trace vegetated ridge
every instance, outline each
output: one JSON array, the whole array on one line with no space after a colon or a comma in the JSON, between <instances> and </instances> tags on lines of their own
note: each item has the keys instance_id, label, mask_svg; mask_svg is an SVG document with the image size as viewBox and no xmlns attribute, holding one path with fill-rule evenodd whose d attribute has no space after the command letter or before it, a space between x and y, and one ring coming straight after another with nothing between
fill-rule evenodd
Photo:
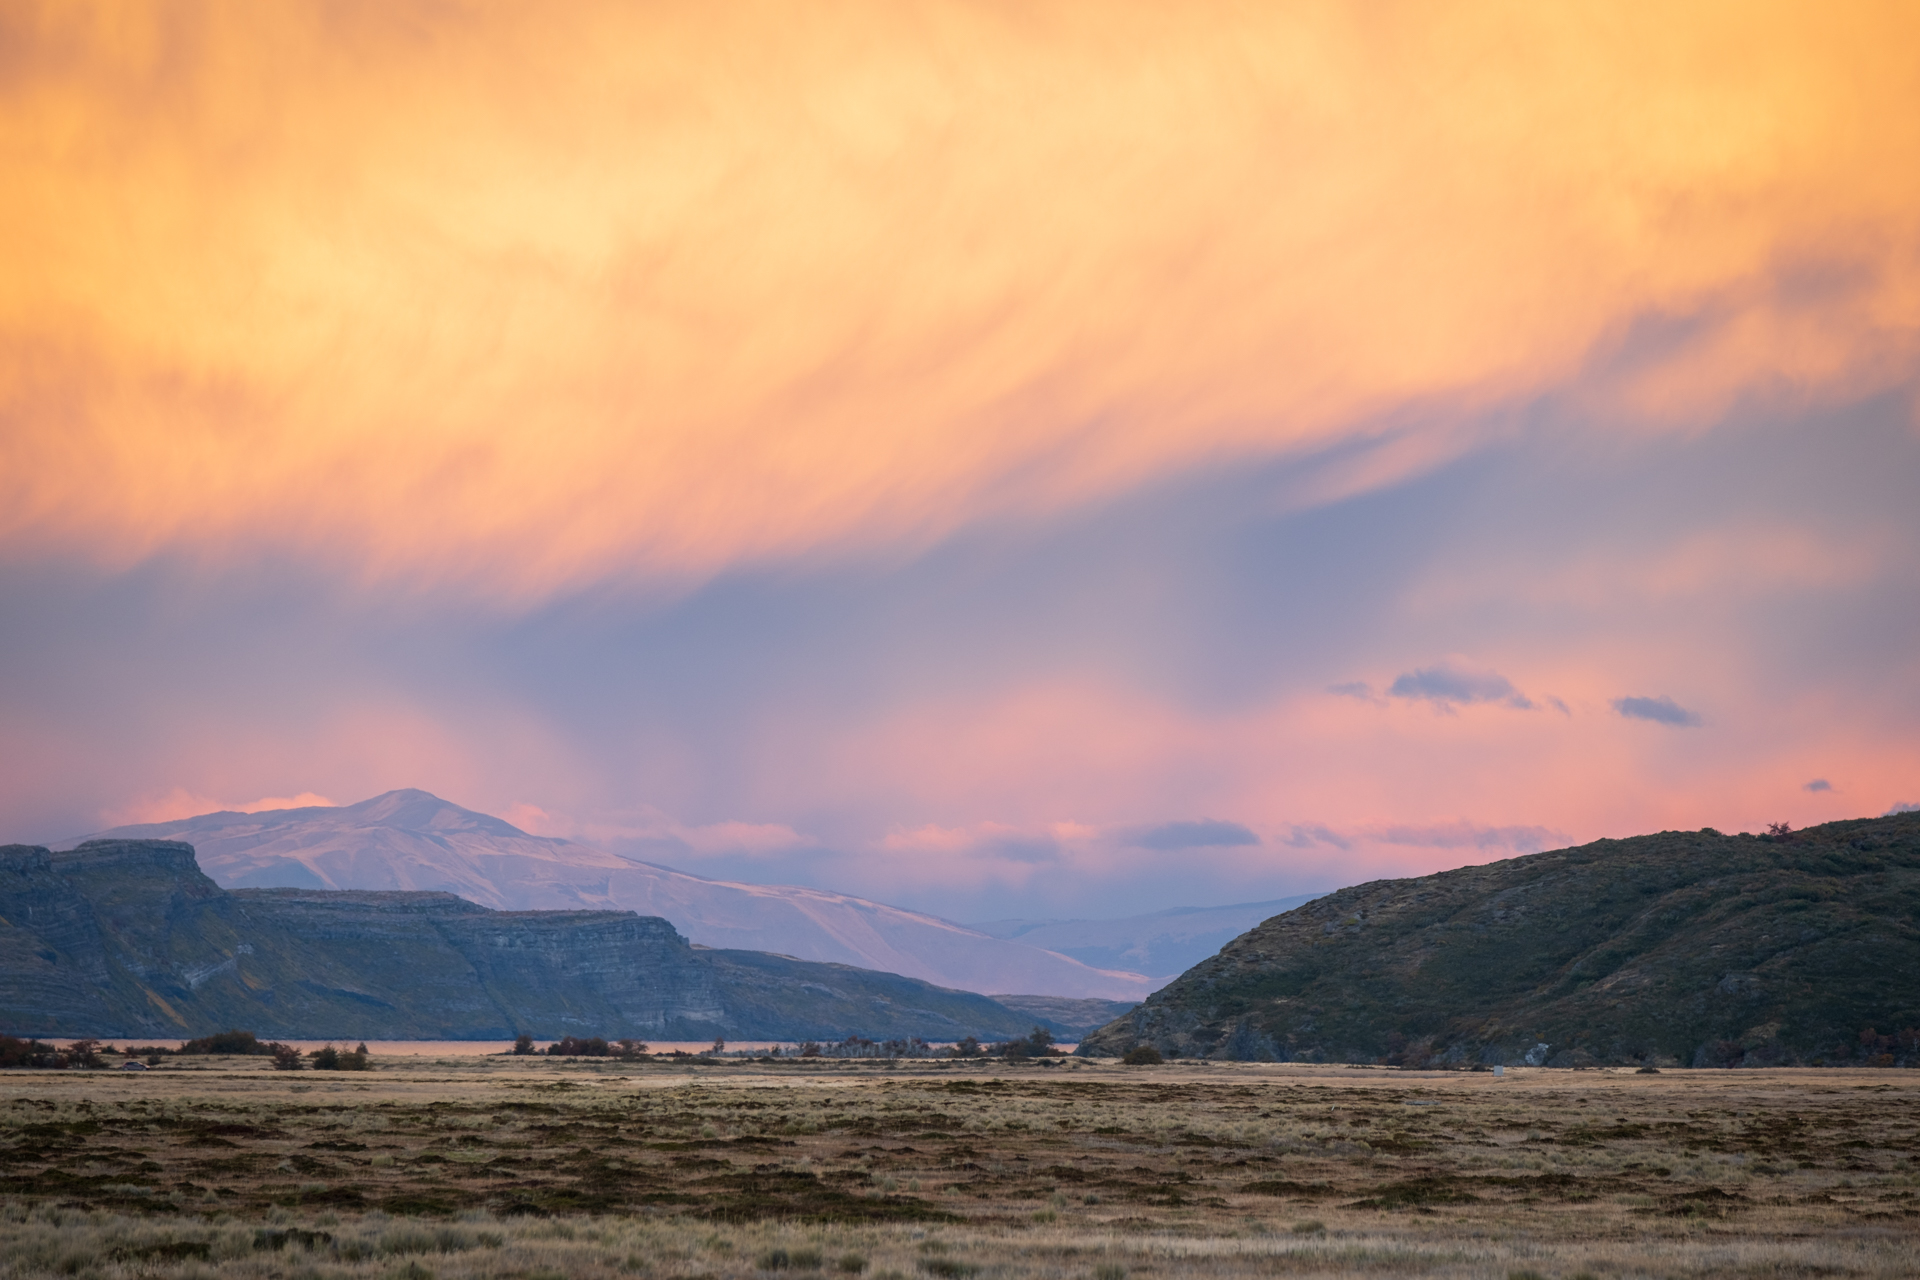
<instances>
[{"instance_id":1,"label":"vegetated ridge","mask_svg":"<svg viewBox=\"0 0 1920 1280\"><path fill-rule=\"evenodd\" d=\"M1041 946L992 936L932 915L806 886L748 884L710 879L571 840L532 835L496 817L463 808L422 790L402 788L353 804L244 813L229 811L99 832L93 839L179 839L195 846L200 868L223 888L445 891L496 910L627 910L667 919L692 942L717 948L749 948L919 978L939 986L979 992L1021 991L1073 997L1139 999L1159 983L1140 973L1095 967ZM655 841L664 853L686 846Z\"/></svg>"},{"instance_id":2,"label":"vegetated ridge","mask_svg":"<svg viewBox=\"0 0 1920 1280\"><path fill-rule=\"evenodd\" d=\"M1266 921L1152 996L1139 1008L1083 1039L1079 1053L1106 1056L1148 1044L1164 1054L1242 1060L1381 1062L1405 1066L1651 1064L1710 1066L1867 1063L1920 1066L1920 865L1920 814L1900 814L1764 836L1675 831L1542 853L1417 878L1378 881L1341 890Z\"/></svg>"},{"instance_id":3,"label":"vegetated ridge","mask_svg":"<svg viewBox=\"0 0 1920 1280\"><path fill-rule=\"evenodd\" d=\"M447 893L326 891L302 889L223 890L199 870L190 844L155 840L111 840L56 853L37 846L0 846L0 1032L116 1036L191 1036L236 1026L288 1038L478 1039L577 1034L681 1040L714 1038L1007 1038L1027 1033L1034 1019L979 995L896 975L757 952L693 948L666 920L620 911L494 911Z\"/></svg>"}]
</instances>

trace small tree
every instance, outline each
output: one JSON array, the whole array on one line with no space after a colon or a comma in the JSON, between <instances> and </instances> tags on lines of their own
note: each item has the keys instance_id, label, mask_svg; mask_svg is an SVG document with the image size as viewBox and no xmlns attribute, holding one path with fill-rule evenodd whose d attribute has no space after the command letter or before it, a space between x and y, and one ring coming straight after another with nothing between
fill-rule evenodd
<instances>
[{"instance_id":1,"label":"small tree","mask_svg":"<svg viewBox=\"0 0 1920 1280\"><path fill-rule=\"evenodd\" d=\"M980 1042L975 1036L969 1035L956 1043L951 1050L951 1056L961 1058L974 1058L982 1056L983 1052Z\"/></svg>"},{"instance_id":2,"label":"small tree","mask_svg":"<svg viewBox=\"0 0 1920 1280\"><path fill-rule=\"evenodd\" d=\"M514 1056L529 1056L534 1053L533 1040L529 1034L521 1033L515 1040L512 1051Z\"/></svg>"},{"instance_id":3,"label":"small tree","mask_svg":"<svg viewBox=\"0 0 1920 1280\"><path fill-rule=\"evenodd\" d=\"M328 1044L319 1049L311 1052L310 1056L313 1060L314 1070L340 1070L341 1054L332 1044Z\"/></svg>"},{"instance_id":4,"label":"small tree","mask_svg":"<svg viewBox=\"0 0 1920 1280\"><path fill-rule=\"evenodd\" d=\"M303 1069L302 1055L296 1047L281 1043L276 1043L272 1045L273 1051L273 1066L275 1070L294 1071Z\"/></svg>"},{"instance_id":5,"label":"small tree","mask_svg":"<svg viewBox=\"0 0 1920 1280\"><path fill-rule=\"evenodd\" d=\"M718 1055L724 1052L726 1048L726 1043L723 1037L716 1036L711 1050L711 1054Z\"/></svg>"}]
</instances>

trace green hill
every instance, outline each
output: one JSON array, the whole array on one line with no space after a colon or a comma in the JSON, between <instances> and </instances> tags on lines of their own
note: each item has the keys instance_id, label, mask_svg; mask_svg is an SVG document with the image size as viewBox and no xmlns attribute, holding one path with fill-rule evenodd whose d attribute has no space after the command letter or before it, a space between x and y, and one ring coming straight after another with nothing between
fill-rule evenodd
<instances>
[{"instance_id":1,"label":"green hill","mask_svg":"<svg viewBox=\"0 0 1920 1280\"><path fill-rule=\"evenodd\" d=\"M1412 1065L1651 1063L1714 1066L1870 1062L1920 1065L1920 903L1920 813L1823 825L1780 837L1678 831L1595 843L1412 879L1378 881L1342 890L1268 920L1082 1042L1081 1053L1107 1056L1149 1043L1165 1054L1244 1060L1375 1062Z\"/></svg>"}]
</instances>

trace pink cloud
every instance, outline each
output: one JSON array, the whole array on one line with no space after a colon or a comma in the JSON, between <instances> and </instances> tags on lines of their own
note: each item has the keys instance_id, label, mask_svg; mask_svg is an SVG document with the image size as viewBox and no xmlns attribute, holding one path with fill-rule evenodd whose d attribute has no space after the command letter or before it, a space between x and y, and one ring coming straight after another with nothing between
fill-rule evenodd
<instances>
[{"instance_id":1,"label":"pink cloud","mask_svg":"<svg viewBox=\"0 0 1920 1280\"><path fill-rule=\"evenodd\" d=\"M102 827L165 822L212 812L227 811L250 813L281 809L337 806L337 801L313 792L303 792L288 796L270 796L242 802L222 801L175 787L164 793L137 798L101 812Z\"/></svg>"}]
</instances>

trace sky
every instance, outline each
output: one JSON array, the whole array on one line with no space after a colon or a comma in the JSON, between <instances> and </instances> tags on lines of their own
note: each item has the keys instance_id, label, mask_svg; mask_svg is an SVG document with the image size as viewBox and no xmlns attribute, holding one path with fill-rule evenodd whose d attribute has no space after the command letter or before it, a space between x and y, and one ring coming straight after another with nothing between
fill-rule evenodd
<instances>
[{"instance_id":1,"label":"sky","mask_svg":"<svg viewBox=\"0 0 1920 1280\"><path fill-rule=\"evenodd\" d=\"M1269 898L1661 829L1795 826L1920 804L1920 16L1904 4L913 3L294 3L12 4L0 23L0 839L38 841L211 810L352 801L410 785L516 823L706 875L834 888L958 918L1097 916Z\"/></svg>"}]
</instances>

